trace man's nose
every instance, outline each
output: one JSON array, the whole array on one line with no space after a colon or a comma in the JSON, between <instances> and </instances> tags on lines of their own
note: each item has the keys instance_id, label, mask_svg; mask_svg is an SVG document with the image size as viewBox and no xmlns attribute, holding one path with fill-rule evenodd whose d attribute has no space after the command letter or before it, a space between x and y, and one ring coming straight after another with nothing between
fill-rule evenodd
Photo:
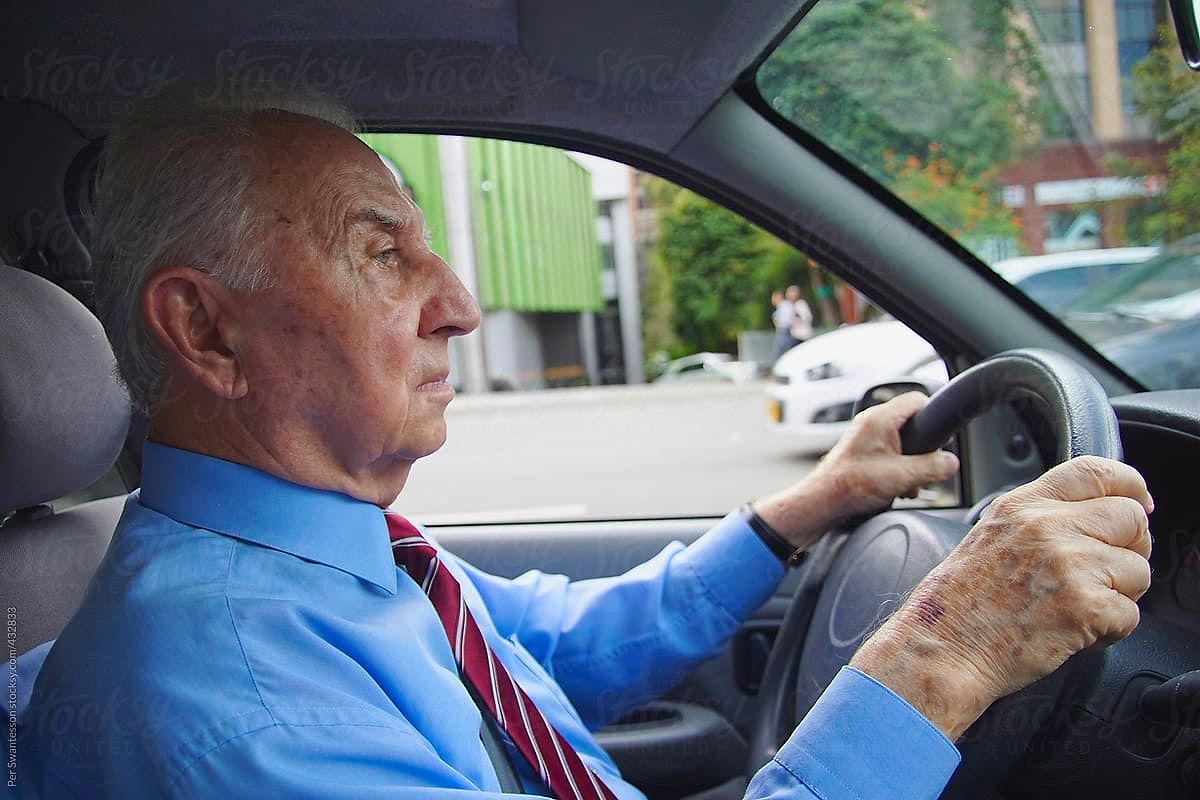
<instances>
[{"instance_id":1,"label":"man's nose","mask_svg":"<svg viewBox=\"0 0 1200 800\"><path fill-rule=\"evenodd\" d=\"M453 337L468 334L479 326L481 319L481 310L475 298L469 293L456 273L443 259L435 257L437 262L433 267L438 280L433 292L425 304L422 314L420 335Z\"/></svg>"}]
</instances>

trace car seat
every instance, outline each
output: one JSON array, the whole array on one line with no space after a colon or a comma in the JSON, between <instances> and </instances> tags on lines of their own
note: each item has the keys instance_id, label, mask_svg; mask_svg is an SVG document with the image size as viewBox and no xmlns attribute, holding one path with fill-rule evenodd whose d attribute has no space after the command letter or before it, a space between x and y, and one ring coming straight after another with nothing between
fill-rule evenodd
<instances>
[{"instance_id":1,"label":"car seat","mask_svg":"<svg viewBox=\"0 0 1200 800\"><path fill-rule=\"evenodd\" d=\"M114 357L98 320L68 292L32 273L0 264L0 559L0 604L6 608L18 655L57 635L79 604L89 580L106 549L122 508L124 496L96 500L55 512L50 502L87 488L112 466L120 453L130 421L130 408L126 393L116 377Z\"/></svg>"}]
</instances>

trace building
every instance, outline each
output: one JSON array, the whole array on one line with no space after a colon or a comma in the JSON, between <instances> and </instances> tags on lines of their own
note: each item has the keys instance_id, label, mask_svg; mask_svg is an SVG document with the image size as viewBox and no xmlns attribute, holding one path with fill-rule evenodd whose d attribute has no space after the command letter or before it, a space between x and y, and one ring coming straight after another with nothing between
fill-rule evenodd
<instances>
[{"instance_id":1,"label":"building","mask_svg":"<svg viewBox=\"0 0 1200 800\"><path fill-rule=\"evenodd\" d=\"M597 205L597 238L601 247L601 291L605 306L594 315L600 384L620 383L636 384L644 381L644 362L641 311L641 294L642 278L639 265L642 261L635 238L634 218L638 210L637 172L624 164L585 154L573 153L573 157L592 173L593 194Z\"/></svg>"},{"instance_id":2,"label":"building","mask_svg":"<svg viewBox=\"0 0 1200 800\"><path fill-rule=\"evenodd\" d=\"M1124 245L1125 216L1130 203L1162 193L1165 183L1160 169L1169 146L1154 140L1150 122L1137 114L1132 95L1132 69L1155 45L1157 28L1167 20L1166 3L1153 0L1036 0L1026 5L1033 40L1038 43L1042 60L1051 65L1052 89L1065 117L1059 123L1069 135L1059 140L1049 139L1032 155L1000 173L1004 202L1016 210L1022 226L1021 250L1029 254ZM1143 176L1130 177L1114 174L1111 156L1146 165Z\"/></svg>"}]
</instances>

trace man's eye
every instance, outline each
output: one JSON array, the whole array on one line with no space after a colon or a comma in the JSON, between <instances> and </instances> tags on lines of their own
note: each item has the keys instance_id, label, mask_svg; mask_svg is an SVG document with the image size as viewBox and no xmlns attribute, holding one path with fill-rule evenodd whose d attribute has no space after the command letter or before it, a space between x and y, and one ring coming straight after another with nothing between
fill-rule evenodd
<instances>
[{"instance_id":1,"label":"man's eye","mask_svg":"<svg viewBox=\"0 0 1200 800\"><path fill-rule=\"evenodd\" d=\"M381 266L390 266L397 261L399 251L394 248L388 248L371 257Z\"/></svg>"}]
</instances>

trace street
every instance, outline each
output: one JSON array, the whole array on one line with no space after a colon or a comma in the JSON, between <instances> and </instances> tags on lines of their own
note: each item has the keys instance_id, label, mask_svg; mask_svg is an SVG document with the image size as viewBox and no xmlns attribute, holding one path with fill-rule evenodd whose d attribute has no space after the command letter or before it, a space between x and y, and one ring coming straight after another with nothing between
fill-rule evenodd
<instances>
[{"instance_id":1,"label":"street","mask_svg":"<svg viewBox=\"0 0 1200 800\"><path fill-rule=\"evenodd\" d=\"M447 411L448 441L440 451L417 463L395 509L423 523L489 522L722 514L746 500L788 484L812 470L814 458L797 455L793 444L767 430L762 382L737 385L726 383L682 383L547 390L456 397Z\"/></svg>"}]
</instances>

